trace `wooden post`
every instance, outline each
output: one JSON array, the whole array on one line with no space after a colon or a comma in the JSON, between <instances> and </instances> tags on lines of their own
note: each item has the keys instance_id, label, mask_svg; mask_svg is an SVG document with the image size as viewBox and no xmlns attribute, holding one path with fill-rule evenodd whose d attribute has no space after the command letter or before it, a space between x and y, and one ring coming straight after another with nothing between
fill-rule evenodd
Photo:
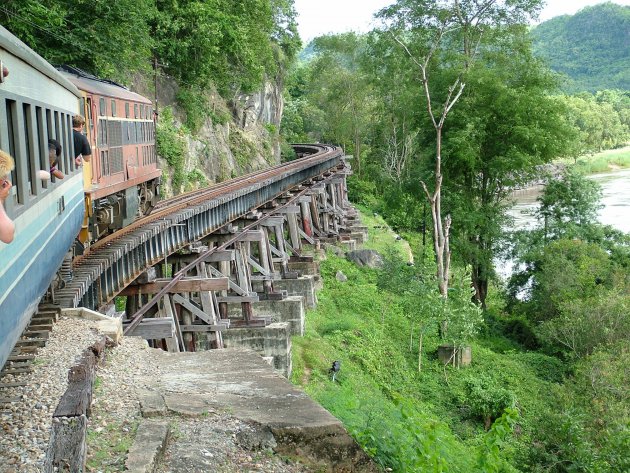
<instances>
[{"instance_id":1,"label":"wooden post","mask_svg":"<svg viewBox=\"0 0 630 473\"><path fill-rule=\"evenodd\" d=\"M304 233L310 237L313 237L313 232L312 228L310 212L309 203L304 201L300 201L301 214L301 218L304 231Z\"/></svg>"},{"instance_id":2,"label":"wooden post","mask_svg":"<svg viewBox=\"0 0 630 473\"><path fill-rule=\"evenodd\" d=\"M301 241L298 230L297 215L294 213L287 213L286 216L288 222L291 244L292 247L299 251L301 248Z\"/></svg>"},{"instance_id":3,"label":"wooden post","mask_svg":"<svg viewBox=\"0 0 630 473\"><path fill-rule=\"evenodd\" d=\"M68 387L61 398L53 415L52 430L43 467L44 473L61 472L84 472L87 455L87 446L86 439L88 419L91 414L91 406L96 367L99 361L103 358L106 340L103 336L99 341L84 351L82 357L78 363L72 367L68 375Z\"/></svg>"},{"instance_id":4,"label":"wooden post","mask_svg":"<svg viewBox=\"0 0 630 473\"><path fill-rule=\"evenodd\" d=\"M259 255L261 266L268 272L269 278L264 279L263 282L264 292L267 294L273 292L273 284L271 278L271 274L274 272L269 244L268 230L266 227L262 227L262 231L263 237L259 243Z\"/></svg>"}]
</instances>

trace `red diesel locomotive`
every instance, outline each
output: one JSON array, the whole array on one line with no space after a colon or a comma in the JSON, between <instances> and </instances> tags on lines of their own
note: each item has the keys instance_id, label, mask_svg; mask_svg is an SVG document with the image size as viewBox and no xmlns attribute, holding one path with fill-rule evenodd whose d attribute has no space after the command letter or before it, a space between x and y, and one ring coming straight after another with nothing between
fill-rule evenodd
<instances>
[{"instance_id":1,"label":"red diesel locomotive","mask_svg":"<svg viewBox=\"0 0 630 473\"><path fill-rule=\"evenodd\" d=\"M78 88L82 95L81 106L86 122L85 131L92 150L91 161L84 164L85 216L79 239L85 246L103 236L126 226L139 216L148 214L158 199L161 171L158 167L155 140L155 126L152 101L113 82L100 79L76 68L63 66L58 69Z\"/></svg>"}]
</instances>

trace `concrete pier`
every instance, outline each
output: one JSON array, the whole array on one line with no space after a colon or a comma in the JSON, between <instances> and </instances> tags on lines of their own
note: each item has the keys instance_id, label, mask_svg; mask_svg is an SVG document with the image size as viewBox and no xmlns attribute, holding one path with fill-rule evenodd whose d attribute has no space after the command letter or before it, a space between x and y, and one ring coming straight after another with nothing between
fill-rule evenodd
<instances>
[{"instance_id":1,"label":"concrete pier","mask_svg":"<svg viewBox=\"0 0 630 473\"><path fill-rule=\"evenodd\" d=\"M286 290L289 296L304 296L307 308L314 308L317 304L317 299L315 289L315 276L308 275L306 276L302 276L296 279L282 279L274 281L274 289L279 291Z\"/></svg>"},{"instance_id":2,"label":"concrete pier","mask_svg":"<svg viewBox=\"0 0 630 473\"><path fill-rule=\"evenodd\" d=\"M162 373L149 381L152 397L163 401L159 412L168 412L181 424L200 418L215 416L217 412L229 412L232 416L249 424L256 437L264 438L277 454L298 458L313 467L313 471L375 473L379 470L349 435L340 421L298 389L276 373L256 354L248 350L224 350L172 354L161 352L154 353ZM169 471L217 471L216 467L211 467L215 457L202 455L203 449L211 450L213 446L208 440L198 436L186 440L183 435L172 438L178 453L168 460ZM151 422L164 422L172 417L158 417ZM147 462L145 471L149 471L154 462ZM136 451L140 446L135 444L130 451Z\"/></svg>"},{"instance_id":3,"label":"concrete pier","mask_svg":"<svg viewBox=\"0 0 630 473\"><path fill-rule=\"evenodd\" d=\"M289 324L285 322L281 323L273 323L263 328L248 327L240 328L233 328L223 332L223 340L226 348L247 348L257 353L263 357L272 357L273 361L272 365L277 371L287 378L291 376L292 369L291 350L291 337L289 331Z\"/></svg>"},{"instance_id":4,"label":"concrete pier","mask_svg":"<svg viewBox=\"0 0 630 473\"><path fill-rule=\"evenodd\" d=\"M301 296L289 296L282 300L265 300L252 303L252 309L254 317L270 316L273 322L285 322L289 324L289 331L290 335L302 336L304 332L305 315L304 298ZM241 312L241 304L228 304L228 315L240 316Z\"/></svg>"}]
</instances>

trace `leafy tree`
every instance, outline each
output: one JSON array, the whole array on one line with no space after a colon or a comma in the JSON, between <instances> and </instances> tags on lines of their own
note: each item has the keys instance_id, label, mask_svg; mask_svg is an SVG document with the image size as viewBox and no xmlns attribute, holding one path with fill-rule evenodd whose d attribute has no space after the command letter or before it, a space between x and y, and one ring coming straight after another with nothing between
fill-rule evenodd
<instances>
[{"instance_id":1,"label":"leafy tree","mask_svg":"<svg viewBox=\"0 0 630 473\"><path fill-rule=\"evenodd\" d=\"M503 3L495 0L462 2L456 0L438 3L422 0L399 0L394 5L381 11L378 15L388 24L388 28L396 42L404 49L420 76L419 84L424 92L426 112L435 133L435 153L433 185L430 191L424 180L420 182L431 207L434 247L437 266L438 290L443 297L447 297L449 280L451 255L450 242L451 216L442 212L442 186L443 182L442 157L442 141L446 118L461 96L466 85L465 76L476 58L485 30L521 22L540 8L540 3L533 1L518 1ZM435 70L443 72L448 78L442 82L437 90L435 82L430 80Z\"/></svg>"},{"instance_id":2,"label":"leafy tree","mask_svg":"<svg viewBox=\"0 0 630 473\"><path fill-rule=\"evenodd\" d=\"M313 48L316 55L310 65L311 75L307 93L310 101L321 109L326 110L326 119L322 134L324 140L343 145L346 151L354 155L357 171L360 176L362 169L361 162L364 151L363 146L369 120L372 101L370 87L360 63L365 46L365 39L352 32L339 35L328 35L317 38L313 41Z\"/></svg>"},{"instance_id":3,"label":"leafy tree","mask_svg":"<svg viewBox=\"0 0 630 473\"><path fill-rule=\"evenodd\" d=\"M149 0L122 0L114 2L103 1L35 0L22 1L6 0L0 10L0 15L3 25L24 41L32 48L53 64L70 64L100 76L128 82L134 71L147 71L150 65L149 59L153 45L153 39L147 24L154 15L154 3Z\"/></svg>"},{"instance_id":4,"label":"leafy tree","mask_svg":"<svg viewBox=\"0 0 630 473\"><path fill-rule=\"evenodd\" d=\"M629 343L630 339L630 297L622 293L621 288L611 290L604 290L592 297L577 297L573 299L563 301L560 307L560 314L552 319L542 323L539 330L540 337L550 345L560 347L573 357L584 357L592 353L598 348L608 348L619 342Z\"/></svg>"},{"instance_id":5,"label":"leafy tree","mask_svg":"<svg viewBox=\"0 0 630 473\"><path fill-rule=\"evenodd\" d=\"M565 153L572 134L570 128L564 119L562 103L546 93L556 84L553 78L540 61L533 57L524 29L519 27L508 32L496 30L492 49L482 53L476 64L467 74L468 86L452 116L446 131L443 173L447 192L444 202L452 212L456 224L453 229L453 245L460 260L470 268L476 301L485 307L489 281L493 274L493 259L504 239L504 229L508 223L509 194L513 188L526 185L539 175L540 166Z\"/></svg>"},{"instance_id":6,"label":"leafy tree","mask_svg":"<svg viewBox=\"0 0 630 473\"><path fill-rule=\"evenodd\" d=\"M540 205L536 212L537 218L544 223L544 239L551 239L560 238L570 233L570 227L576 226L582 228L597 221L597 214L602 207L600 200L602 195L601 186L596 182L569 170L563 173L560 179L548 179L543 193L538 199Z\"/></svg>"}]
</instances>

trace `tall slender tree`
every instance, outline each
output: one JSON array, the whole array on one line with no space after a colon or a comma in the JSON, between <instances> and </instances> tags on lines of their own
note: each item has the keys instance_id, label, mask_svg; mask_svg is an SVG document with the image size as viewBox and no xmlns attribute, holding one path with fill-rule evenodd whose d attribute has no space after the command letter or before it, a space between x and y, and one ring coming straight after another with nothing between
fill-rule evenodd
<instances>
[{"instance_id":1,"label":"tall slender tree","mask_svg":"<svg viewBox=\"0 0 630 473\"><path fill-rule=\"evenodd\" d=\"M450 235L452 219L449 213L444 215L442 207L442 187L444 178L442 168L442 138L447 117L460 98L466 85L466 75L477 57L486 30L510 24L525 22L540 9L542 0L517 0L506 2L499 0L448 0L441 2L426 0L398 0L395 4L381 11L379 15L394 39L405 51L418 72L419 82L424 94L426 112L435 132L435 149L433 182L430 186L422 179L420 183L431 208L434 248L436 261L438 290L443 297L447 297L451 262ZM433 73L439 71L451 76L446 87L432 82Z\"/></svg>"}]
</instances>

